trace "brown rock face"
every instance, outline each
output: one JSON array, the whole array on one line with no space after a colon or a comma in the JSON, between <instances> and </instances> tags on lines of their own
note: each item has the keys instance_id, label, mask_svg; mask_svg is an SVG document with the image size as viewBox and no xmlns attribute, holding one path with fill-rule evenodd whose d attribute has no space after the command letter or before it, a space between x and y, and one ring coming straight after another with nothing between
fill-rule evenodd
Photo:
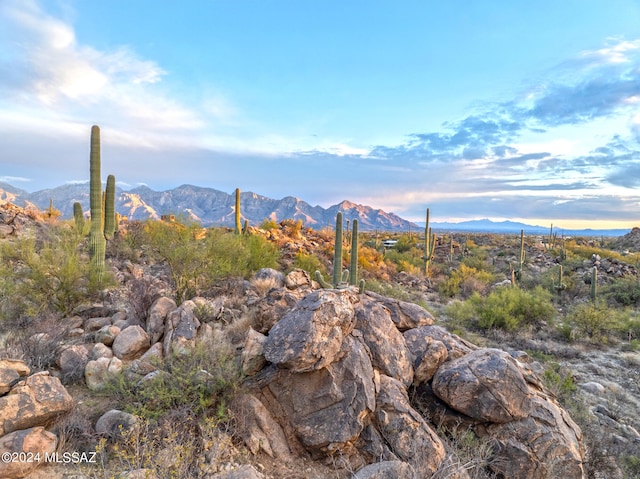
<instances>
[{"instance_id":1,"label":"brown rock face","mask_svg":"<svg viewBox=\"0 0 640 479\"><path fill-rule=\"evenodd\" d=\"M4 479L16 479L24 477L41 465L45 463L45 455L51 455L55 452L57 444L57 437L53 434L47 431L42 427L35 427L27 429L16 431L6 435L0 438L0 455L24 453L25 460L21 461L18 456L15 461L8 461L2 460L0 463L0 476ZM28 459L32 459L29 463Z\"/></svg>"},{"instance_id":2,"label":"brown rock face","mask_svg":"<svg viewBox=\"0 0 640 479\"><path fill-rule=\"evenodd\" d=\"M117 358L123 360L130 360L135 359L143 354L150 346L150 342L149 337L142 327L135 325L124 329L115 339L112 346L112 351Z\"/></svg>"},{"instance_id":3,"label":"brown rock face","mask_svg":"<svg viewBox=\"0 0 640 479\"><path fill-rule=\"evenodd\" d=\"M537 395L532 401L531 415L523 419L503 424L479 425L475 430L480 436L492 438L497 446L494 456L495 460L492 469L506 477L524 479L545 479L549 477L567 479L580 479L585 478L582 463L585 452L582 443L582 434L579 428L564 410L553 401Z\"/></svg>"},{"instance_id":4,"label":"brown rock face","mask_svg":"<svg viewBox=\"0 0 640 479\"><path fill-rule=\"evenodd\" d=\"M373 366L382 373L398 380L407 387L413 382L413 369L410 356L405 345L404 338L392 320L389 310L377 302L364 298L356 307L356 317L357 321L356 328L362 332L364 341L371 354Z\"/></svg>"},{"instance_id":5,"label":"brown rock face","mask_svg":"<svg viewBox=\"0 0 640 479\"><path fill-rule=\"evenodd\" d=\"M59 380L45 373L38 373L29 377L15 386L8 395L0 398L0 434L6 434L21 429L25 429L45 424L54 417L69 411L73 408L73 400Z\"/></svg>"},{"instance_id":6,"label":"brown rock face","mask_svg":"<svg viewBox=\"0 0 640 479\"><path fill-rule=\"evenodd\" d=\"M344 339L355 328L354 303L353 293L348 290L338 292L331 290L318 290L304 297L296 306L271 328L264 346L264 355L268 361L281 367L290 369L294 372L306 372L320 369L334 362L341 350Z\"/></svg>"},{"instance_id":7,"label":"brown rock face","mask_svg":"<svg viewBox=\"0 0 640 479\"><path fill-rule=\"evenodd\" d=\"M376 293L371 292L367 292L366 295L379 303L389 310L392 320L400 331L404 331L421 326L431 325L434 321L433 317L427 310L416 304L382 296Z\"/></svg>"},{"instance_id":8,"label":"brown rock face","mask_svg":"<svg viewBox=\"0 0 640 479\"><path fill-rule=\"evenodd\" d=\"M374 374L369 357L362 343L348 336L344 343L340 360L321 369L300 373L285 369L278 369L263 390L263 395L273 399L269 405L281 411L298 439L308 450L317 452L326 451L330 445L337 447L357 437L365 426L365 419L375 408L375 399Z\"/></svg>"},{"instance_id":9,"label":"brown rock face","mask_svg":"<svg viewBox=\"0 0 640 479\"><path fill-rule=\"evenodd\" d=\"M531 399L532 394L515 360L505 352L497 349L481 349L444 364L438 370L433 379L432 387L435 394L452 408L477 420L499 423L504 423L523 418L529 415L532 409Z\"/></svg>"},{"instance_id":10,"label":"brown rock face","mask_svg":"<svg viewBox=\"0 0 640 479\"><path fill-rule=\"evenodd\" d=\"M420 477L430 477L438 468L446 456L444 445L437 435L420 414L411 407L405 388L395 379L385 376L380 377L380 391L377 397L377 404L375 414L375 423L387 443L398 458L412 465Z\"/></svg>"}]
</instances>

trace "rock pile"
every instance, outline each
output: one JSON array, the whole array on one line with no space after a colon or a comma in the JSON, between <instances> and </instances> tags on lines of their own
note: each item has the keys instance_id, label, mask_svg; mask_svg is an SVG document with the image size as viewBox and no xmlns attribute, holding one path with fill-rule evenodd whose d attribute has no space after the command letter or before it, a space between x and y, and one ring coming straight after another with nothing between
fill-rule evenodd
<instances>
[{"instance_id":1,"label":"rock pile","mask_svg":"<svg viewBox=\"0 0 640 479\"><path fill-rule=\"evenodd\" d=\"M419 306L371 294L359 295L353 290L307 290L305 295L283 289L272 291L263 301L262 315L280 317L261 339L253 332L246 345L253 353L245 358L255 371L256 356L262 356L264 367L251 378L252 395L244 400L247 422L244 434L246 443L255 452L260 449L285 461L290 454L309 454L314 458L339 458L358 471L358 478L379 477L380 469L402 469L404 477L427 478L451 462L445 443L438 435L432 421L453 427L463 425L480 437L494 441L492 469L505 477L533 479L547 477L583 478L584 449L580 429L542 386L534 365L524 353L509 354L500 350L479 348L434 325L430 314ZM420 409L428 411L431 419L419 413L407 394L410 389L420 398ZM290 303L297 295L300 299L287 309L281 304L287 296ZM458 477L467 477L463 470Z\"/></svg>"},{"instance_id":2,"label":"rock pile","mask_svg":"<svg viewBox=\"0 0 640 479\"><path fill-rule=\"evenodd\" d=\"M58 439L56 435L44 429L57 417L70 411L75 403L59 380L45 372L31 374L28 366L22 361L5 359L0 361L0 434L0 453L3 459L0 463L0 477L7 479L21 478L47 462L47 457L52 455L56 450Z\"/></svg>"}]
</instances>

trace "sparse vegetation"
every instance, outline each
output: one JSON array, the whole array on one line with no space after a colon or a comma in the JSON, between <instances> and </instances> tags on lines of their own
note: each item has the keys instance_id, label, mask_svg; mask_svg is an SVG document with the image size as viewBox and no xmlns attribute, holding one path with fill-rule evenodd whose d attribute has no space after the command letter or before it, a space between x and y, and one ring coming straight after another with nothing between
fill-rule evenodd
<instances>
[{"instance_id":1,"label":"sparse vegetation","mask_svg":"<svg viewBox=\"0 0 640 479\"><path fill-rule=\"evenodd\" d=\"M253 227L238 235L226 228L207 228L181 218L172 223L157 221L131 222L107 244L102 280L91 266L87 238L77 216L73 222L31 212L32 217L48 219L39 233L0 241L0 320L5 334L2 353L24 358L34 370L55 369L59 347L67 332L62 322L102 295L121 295L127 302L131 316L141 321L159 293L155 281L166 281L178 304L196 296L229 296L219 317L202 305L195 313L198 320L211 326L213 340L201 341L191 353L171 356L156 364L158 373L146 379L123 374L103 392L104 401L141 417L140 428L127 432L119 442L99 442L82 416L66 426L66 447L73 445L72 435L82 436L83 447L98 447L105 462L100 468L87 471L87 477L110 477L122 470L143 467L153 470L158 478L200 477L203 471L202 456L205 450L227 462L244 460L234 444L234 418L228 407L242 383L237 352L256 314L244 299L245 289L262 298L275 286L273 280L242 282L264 266L287 272L296 268L325 274L334 256L334 231L315 232L305 229L300 221L264 221L260 228ZM640 335L640 282L634 255L616 253L597 244L574 240L566 241L564 254L557 240L553 247L537 246L527 239L525 260L520 261L521 238L484 235L463 238L452 235L434 246L428 277L424 275L424 247L417 235L398 234L396 246L384 250L372 235L362 234L356 263L369 291L427 306L440 322L465 338L482 336L481 344L518 349L525 343L533 360L542 363L541 381L576 418L584 430L590 450L587 468L593 478L596 471L607 471L607 449L621 452L619 465L630 478L638 476L638 457L629 449L599 437L590 411L581 402L581 387L565 358L609 348L625 370L637 370ZM441 478L460 467L476 478L491 478L486 468L491 456L490 444L477 438L470 430L442 431L455 455L447 470L438 471ZM606 391L606 399L615 403L614 412L619 415L626 392ZM523 273L517 287L508 284L511 263ZM598 260L597 297L591 301L592 268ZM337 266L341 273L352 253L345 254ZM146 273L140 278L135 273L137 269Z\"/></svg>"}]
</instances>

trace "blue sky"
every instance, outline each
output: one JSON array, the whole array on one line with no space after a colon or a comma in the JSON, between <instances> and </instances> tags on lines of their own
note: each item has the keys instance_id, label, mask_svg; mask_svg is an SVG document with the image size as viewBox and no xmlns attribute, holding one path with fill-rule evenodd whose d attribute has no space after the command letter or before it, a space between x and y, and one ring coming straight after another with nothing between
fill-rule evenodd
<instances>
[{"instance_id":1,"label":"blue sky","mask_svg":"<svg viewBox=\"0 0 640 479\"><path fill-rule=\"evenodd\" d=\"M291 195L325 207L346 199L396 213L410 220L422 220L428 206L433 220L508 219L567 227L635 226L640 223L640 4L635 0L494 1L234 0L166 1L0 0L0 179L30 192L88 178L89 131L92 123L102 126L103 177L112 172L125 190L143 183L158 191L189 183L230 192L236 187L274 198Z\"/></svg>"}]
</instances>

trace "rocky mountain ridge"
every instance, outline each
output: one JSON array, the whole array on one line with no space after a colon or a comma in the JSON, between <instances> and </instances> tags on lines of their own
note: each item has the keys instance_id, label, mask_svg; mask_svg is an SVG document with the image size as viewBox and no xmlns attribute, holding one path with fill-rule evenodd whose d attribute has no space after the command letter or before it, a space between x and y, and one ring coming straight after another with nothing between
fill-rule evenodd
<instances>
[{"instance_id":1,"label":"rocky mountain ridge","mask_svg":"<svg viewBox=\"0 0 640 479\"><path fill-rule=\"evenodd\" d=\"M130 190L116 189L116 211L132 220L157 219L166 214L184 215L203 224L203 226L234 226L235 197L233 193L227 193L215 189L190 185L183 185L170 190L156 191L146 186L140 186ZM291 195L281 199L273 199L251 192L241 192L241 209L242 219L253 225L260 225L266 218L278 222L287 219L301 220L305 226L317 229L333 225L338 211L343 212L345 220L358 219L360 230L406 231L412 228L417 229L416 225L393 214L368 206L355 204L347 200L327 208L312 205ZM48 208L51 199L55 208L61 211L64 218L71 218L73 214L73 202L80 202L87 215L89 210L89 191L87 183L72 183L51 189L47 189L29 193L4 183L0 183L0 202L11 202L23 207L34 206L40 209Z\"/></svg>"}]
</instances>

